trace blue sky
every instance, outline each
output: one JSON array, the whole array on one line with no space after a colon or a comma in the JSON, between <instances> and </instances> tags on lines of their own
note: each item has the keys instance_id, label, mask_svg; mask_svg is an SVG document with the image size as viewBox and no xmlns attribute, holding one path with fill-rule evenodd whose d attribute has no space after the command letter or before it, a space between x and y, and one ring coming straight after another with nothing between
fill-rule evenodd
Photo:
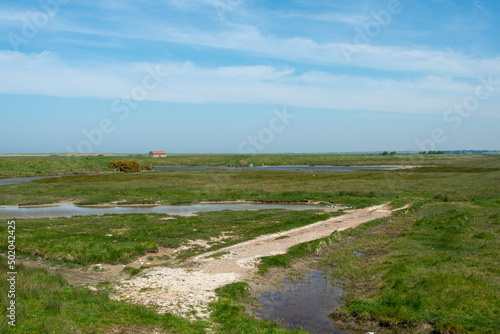
<instances>
[{"instance_id":1,"label":"blue sky","mask_svg":"<svg viewBox=\"0 0 500 334\"><path fill-rule=\"evenodd\" d=\"M500 2L493 0L428 0L281 1L251 0L112 0L90 1L62 0L16 1L4 0L0 5L0 99L3 126L0 135L0 153L77 152L146 152L159 149L174 153L219 153L332 152L392 150L500 149Z\"/></svg>"}]
</instances>

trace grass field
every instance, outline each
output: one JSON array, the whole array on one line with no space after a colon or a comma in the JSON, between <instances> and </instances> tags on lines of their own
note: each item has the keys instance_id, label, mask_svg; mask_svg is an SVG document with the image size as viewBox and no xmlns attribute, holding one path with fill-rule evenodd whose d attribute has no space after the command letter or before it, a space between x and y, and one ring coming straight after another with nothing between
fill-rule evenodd
<instances>
[{"instance_id":1,"label":"grass field","mask_svg":"<svg viewBox=\"0 0 500 334\"><path fill-rule=\"evenodd\" d=\"M485 161L461 162L441 167L430 166L413 169L393 171L319 172L220 170L183 170L146 173L120 173L116 174L72 176L39 180L33 182L3 186L0 195L0 205L21 205L55 203L62 201L70 201L84 205L108 203L119 201L123 204L149 203L168 204L198 203L202 201L246 200L268 202L290 202L319 201L327 203L339 203L356 206L364 206L381 203L386 201L403 202L408 198L439 198L450 201L461 200L479 202L497 197L497 190L494 186L498 179L500 157L495 157Z\"/></svg>"},{"instance_id":2,"label":"grass field","mask_svg":"<svg viewBox=\"0 0 500 334\"><path fill-rule=\"evenodd\" d=\"M8 334L13 333L142 333L151 333L157 330L179 333L205 333L206 324L199 322L192 323L186 320L169 315L159 315L153 311L141 306L137 306L115 301L108 299L109 291L104 289L94 292L86 288L70 286L62 276L55 276L41 269L24 268L20 266L18 270L16 285L16 315L17 319L15 327L8 326L6 312L8 300L6 294L2 293L0 298L2 306L0 325L0 332ZM8 269L5 259L0 258L0 288L1 292L8 291L7 273Z\"/></svg>"},{"instance_id":3,"label":"grass field","mask_svg":"<svg viewBox=\"0 0 500 334\"><path fill-rule=\"evenodd\" d=\"M350 268L340 269L359 271L352 276L364 279L365 284L369 281L378 278L375 285L378 289L372 287L360 295L351 295L345 308L333 314L341 318L345 314L356 317L367 317L391 323L404 323L416 326L422 323L427 323L440 332L464 332L493 333L500 328L500 299L498 293L500 288L498 260L500 255L498 247L498 228L500 224L500 209L486 209L460 204L439 204L425 206L410 214L398 217L381 225L379 232L371 231L357 241L356 248L366 254L361 258L349 261L347 256L348 247L325 254L325 261L332 263L343 253ZM362 266L365 272L359 272ZM399 235L393 234L399 230Z\"/></svg>"},{"instance_id":4,"label":"grass field","mask_svg":"<svg viewBox=\"0 0 500 334\"><path fill-rule=\"evenodd\" d=\"M271 267L292 268L298 258L319 267L330 266L337 280L343 280L346 290L345 305L331 314L332 318L348 327L366 331L376 325L377 332L412 333L496 333L500 325L500 242L500 156L447 156L424 157L417 163L408 156L390 156L378 163L396 164L395 160L425 167L395 171L317 172L298 172L213 170L69 176L1 187L0 205L51 203L62 201L91 204L119 201L123 203L196 203L202 201L243 200L270 202L291 202L316 201L360 207L390 201L395 206L413 203L410 210L397 212L391 217L365 223L357 228L333 233L330 237L293 247L288 254L264 258L260 270L264 280ZM28 255L80 265L102 262L125 262L132 256L154 250L159 246L176 247L187 239L210 239L230 230L237 238L227 240L225 245L252 238L258 235L308 224L327 217L312 211L291 212L273 210L250 212L217 212L200 214L196 217L178 217L174 220L160 220L167 215L126 215L26 220L18 220L18 248ZM248 317L242 304L253 303L244 283L233 284L218 290L219 300L211 305L212 315L208 321L189 322L169 315L161 316L143 307L129 305L109 300L105 289L99 293L69 286L63 278L25 267L19 273L19 328L8 329L7 333L51 332L104 333L113 330L125 332L150 332L156 329L182 333L201 333L210 328L217 333L286 333L275 325ZM245 162L276 159L283 164L295 164L301 161L336 165L375 164L382 156L279 155L251 157ZM110 157L51 157L42 173L62 174L68 164L54 167L58 159L75 159L74 166L82 166L82 161L104 161ZM224 161L225 156L181 156L176 163L206 164ZM22 165L41 160L37 158L2 158L0 162L0 174L16 166L2 163L13 160ZM4 315L7 298L2 294L1 331L6 328ZM6 283L4 266L0 272L0 285L4 292ZM205 251L195 247L180 257ZM228 156L229 161L246 160L243 156ZM221 248L221 243L213 243L211 249ZM1 238L0 245L6 246L6 238ZM31 174L32 165L22 173ZM6 262L0 258L0 267Z\"/></svg>"},{"instance_id":5,"label":"grass field","mask_svg":"<svg viewBox=\"0 0 500 334\"><path fill-rule=\"evenodd\" d=\"M349 292L345 297L346 305L332 313L331 317L348 328L367 329L365 325L379 327L381 331L414 333L424 330L442 333L496 333L500 325L500 269L498 262L500 255L499 243L500 209L495 205L480 207L461 202L455 203L421 203L413 209L395 216L366 223L358 228L334 233L330 237L295 246L287 254L264 258L259 270L263 275L272 267L290 267L296 258L306 258L313 253L319 267L330 266L336 278L345 282L345 287Z\"/></svg>"},{"instance_id":6,"label":"grass field","mask_svg":"<svg viewBox=\"0 0 500 334\"><path fill-rule=\"evenodd\" d=\"M480 155L411 155L405 154L384 156L371 154L362 155L344 154L273 154L251 155L225 154L172 154L164 158L150 158L143 154L114 155L98 156L83 156L57 155L30 156L0 156L0 178L71 174L83 174L109 172L109 162L119 160L134 160L139 162L141 166L147 165L155 166L248 166L252 164L256 166L291 165L337 165L341 166L350 165L417 165L454 163L458 161L472 161L481 162L494 158L494 156Z\"/></svg>"},{"instance_id":7,"label":"grass field","mask_svg":"<svg viewBox=\"0 0 500 334\"><path fill-rule=\"evenodd\" d=\"M219 300L211 305L212 315L211 319L204 321L190 321L167 314L161 315L147 308L109 299L109 290L102 286L98 292L94 292L84 287L74 287L68 284L62 276L50 274L43 270L20 267L18 271L17 298L17 325L14 327L6 325L5 308L2 307L0 326L0 332L6 334L47 333L81 334L86 333L100 334L109 333L153 333L157 332L187 334L206 333L208 328L217 333L232 333L251 334L256 333L279 334L290 333L290 331L282 329L276 324L253 318L245 314L240 303L248 303L251 299L244 283L237 283L218 289ZM0 257L0 291L7 291L7 265L4 259ZM2 294L2 305L5 306L5 298ZM304 332L297 330L291 333L299 334Z\"/></svg>"}]
</instances>

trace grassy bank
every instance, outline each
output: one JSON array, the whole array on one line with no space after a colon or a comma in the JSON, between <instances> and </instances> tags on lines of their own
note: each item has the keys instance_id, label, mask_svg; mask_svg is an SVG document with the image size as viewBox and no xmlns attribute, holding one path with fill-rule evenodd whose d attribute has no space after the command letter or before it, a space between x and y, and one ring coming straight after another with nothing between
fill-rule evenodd
<instances>
[{"instance_id":1,"label":"grassy bank","mask_svg":"<svg viewBox=\"0 0 500 334\"><path fill-rule=\"evenodd\" d=\"M206 323L200 322L191 322L168 314L160 315L153 311L143 307L110 300L106 289L94 292L84 287L71 287L62 276L50 274L44 270L27 268L21 266L17 267L16 291L16 327L7 325L7 307L10 300L5 292L0 295L0 332L5 334L46 333L150 333L158 331L173 333L205 333ZM0 292L8 291L7 273L8 269L5 259L0 258Z\"/></svg>"},{"instance_id":2,"label":"grassy bank","mask_svg":"<svg viewBox=\"0 0 500 334\"><path fill-rule=\"evenodd\" d=\"M386 256L369 256L362 260L369 262L370 257L378 260L375 265L365 267L366 272L352 275L367 279L377 279L378 291L373 288L360 295L350 297L345 308L333 315L340 318L346 314L356 317L368 317L383 322L415 325L427 323L440 332L462 332L493 333L500 328L500 299L498 293L500 286L498 259L500 258L498 226L500 222L500 209L483 209L457 204L442 204L426 206L409 215L402 217L384 227L386 236L390 233L387 229L399 224L412 223L406 228L402 229L400 234L391 238L389 245L383 245L381 239L367 243L365 251L377 253L385 250L389 252ZM327 255L334 262L335 252Z\"/></svg>"},{"instance_id":3,"label":"grassy bank","mask_svg":"<svg viewBox=\"0 0 500 334\"><path fill-rule=\"evenodd\" d=\"M191 245L189 249L177 255L178 260L206 251L213 250L254 238L260 235L282 231L302 226L326 219L339 213L324 214L317 211L261 210L257 211L229 211L200 213L195 217L168 216L161 214L134 214L91 216L82 216L70 218L44 219L16 219L16 250L26 256L50 260L54 260L82 265L97 263L127 263L129 258L136 255L156 252L159 247L176 248L190 240L203 240L207 242L207 248L200 245ZM4 237L0 242L0 251L5 252L7 248L7 241ZM7 235L6 224L0 226L0 235ZM212 240L221 237L223 231L226 238L216 241Z\"/></svg>"},{"instance_id":4,"label":"grassy bank","mask_svg":"<svg viewBox=\"0 0 500 334\"><path fill-rule=\"evenodd\" d=\"M3 294L0 300L1 308L0 332L7 334L44 333L73 333L77 334L90 333L98 334L111 333L153 333L157 332L187 334L206 333L208 328L212 328L211 332L220 333L261 333L265 334L306 333L298 330L291 332L280 328L279 325L252 318L245 314L242 303L254 302L247 291L245 283L236 283L216 290L219 300L211 304L212 316L209 320L192 322L168 314L160 315L146 307L110 300L108 296L109 292L104 286L97 293L83 287L74 287L69 285L62 276L50 274L43 270L20 267L18 269L16 289L16 327L7 325L6 309L9 301ZM4 259L0 257L0 288L4 291L8 290L6 273L8 269Z\"/></svg>"},{"instance_id":5,"label":"grassy bank","mask_svg":"<svg viewBox=\"0 0 500 334\"><path fill-rule=\"evenodd\" d=\"M42 156L0 156L0 178L36 176L97 173L109 171L109 162L115 160L135 160L142 166L146 165L157 166L239 166L243 167L253 165L258 166L265 165L269 166L280 165L370 165L415 165L444 164L473 161L478 162L488 161L496 156L480 155L411 155L403 154L386 156L369 154L363 155L347 154L265 154L253 155L231 154L175 154L169 155L165 158L150 158L143 154L92 156L75 156L54 154Z\"/></svg>"},{"instance_id":6,"label":"grassy bank","mask_svg":"<svg viewBox=\"0 0 500 334\"><path fill-rule=\"evenodd\" d=\"M357 228L335 233L330 237L293 247L288 254L264 258L260 270L263 274L271 267L290 267L295 259L319 253L318 266L331 266L334 275L345 282L348 293L345 298L347 304L330 315L341 325L362 330L377 330L377 332L399 332L478 333L495 333L500 326L500 285L498 260L500 256L499 241L500 209L494 204L481 207L462 202L424 204L413 211L367 223Z\"/></svg>"}]
</instances>

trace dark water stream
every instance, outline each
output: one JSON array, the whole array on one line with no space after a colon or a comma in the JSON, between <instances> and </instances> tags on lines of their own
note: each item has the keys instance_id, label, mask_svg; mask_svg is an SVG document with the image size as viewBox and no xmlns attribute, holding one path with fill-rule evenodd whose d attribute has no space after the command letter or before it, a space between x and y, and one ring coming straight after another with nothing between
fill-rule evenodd
<instances>
[{"instance_id":1,"label":"dark water stream","mask_svg":"<svg viewBox=\"0 0 500 334\"><path fill-rule=\"evenodd\" d=\"M312 333L322 333L345 334L351 332L338 329L328 316L333 310L341 305L342 287L332 283L330 270L317 270L308 273L301 279L292 282L285 280L285 288L280 291L263 293L259 297L259 302L262 306L257 312L257 316L272 321L279 321L282 327L290 329L299 328Z\"/></svg>"},{"instance_id":2,"label":"dark water stream","mask_svg":"<svg viewBox=\"0 0 500 334\"><path fill-rule=\"evenodd\" d=\"M3 185L8 185L21 183L30 182L36 180L48 178L53 178L57 176L43 176L41 177L30 177L18 178L14 178L0 179L0 186Z\"/></svg>"},{"instance_id":3,"label":"dark water stream","mask_svg":"<svg viewBox=\"0 0 500 334\"><path fill-rule=\"evenodd\" d=\"M25 218L46 218L69 217L77 215L94 215L115 214L138 213L152 213L175 214L190 214L200 212L231 210L236 211L251 210L274 209L299 210L304 210L319 209L320 207L311 205L289 204L258 204L243 203L239 204L206 204L194 205L172 206L132 207L123 206L97 207L82 207L71 205L65 205L50 207L0 207L0 219Z\"/></svg>"},{"instance_id":4,"label":"dark water stream","mask_svg":"<svg viewBox=\"0 0 500 334\"><path fill-rule=\"evenodd\" d=\"M180 166L178 167L154 167L158 170L194 170L198 169L202 170L211 169L242 170L269 171L347 171L370 170L382 170L386 171L393 170L397 170L403 168L403 166L268 166L246 167L217 167L195 166Z\"/></svg>"}]
</instances>

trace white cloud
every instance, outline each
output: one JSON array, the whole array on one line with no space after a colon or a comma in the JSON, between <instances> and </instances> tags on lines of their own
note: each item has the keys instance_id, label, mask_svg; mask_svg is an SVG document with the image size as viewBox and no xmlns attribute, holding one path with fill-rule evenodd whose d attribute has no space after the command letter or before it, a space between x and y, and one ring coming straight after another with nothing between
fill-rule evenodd
<instances>
[{"instance_id":1,"label":"white cloud","mask_svg":"<svg viewBox=\"0 0 500 334\"><path fill-rule=\"evenodd\" d=\"M48 52L36 54L26 54L4 50L0 55L0 92L7 94L35 94L66 97L99 97L108 98L114 94L118 94L127 88L127 81L118 75L120 69L115 66L107 66L100 68L91 68L71 66L62 62L56 54Z\"/></svg>"},{"instance_id":2,"label":"white cloud","mask_svg":"<svg viewBox=\"0 0 500 334\"><path fill-rule=\"evenodd\" d=\"M104 29L76 23L69 17L59 17L46 28L52 31L65 32L86 36L80 44L94 46L97 37L101 43L103 38L111 39L110 44L115 39L126 41L168 42L196 47L200 46L240 52L246 56L252 55L296 62L303 64L317 64L339 66L355 69L359 67L383 71L421 73L425 75L431 74L470 77L481 75L500 73L500 57L488 59L476 59L448 50L439 50L374 44L377 40L376 36L362 45L357 43L363 38L357 38L355 31L341 43L332 36L331 42L319 42L312 38L279 36L269 32L263 33L262 28L249 24L234 24L227 22L222 25L212 25L204 28L202 23L196 25L173 18L153 17L145 19L144 13L138 10L135 16L125 15L121 16L119 12L113 12L113 19L124 19L120 24L116 24L116 29L108 27ZM244 2L237 0L193 0L187 1L171 0L170 5L181 6L211 6L222 3L228 6L244 6ZM290 12L280 15L306 15L312 20L334 20L347 22L361 20L358 16L332 12L323 14L303 14ZM110 7L120 7L121 2L114 0L103 1L101 6ZM12 17L20 17L30 14L27 12L13 12ZM168 6L164 3L157 2L154 6ZM133 2L126 5L134 7Z\"/></svg>"},{"instance_id":3,"label":"white cloud","mask_svg":"<svg viewBox=\"0 0 500 334\"><path fill-rule=\"evenodd\" d=\"M367 14L363 14L355 13L350 14L338 12L331 12L313 13L294 11L296 12L289 12L285 13L281 12L277 12L271 13L275 16L282 18L302 18L307 20L316 21L320 21L334 23L341 23L353 26L357 26L361 22L365 22L372 18L372 17Z\"/></svg>"},{"instance_id":4,"label":"white cloud","mask_svg":"<svg viewBox=\"0 0 500 334\"><path fill-rule=\"evenodd\" d=\"M244 0L170 0L169 3L172 6L179 8L195 8L201 6L209 6L214 8L218 8L226 10L232 10L240 6L244 5Z\"/></svg>"},{"instance_id":5,"label":"white cloud","mask_svg":"<svg viewBox=\"0 0 500 334\"><path fill-rule=\"evenodd\" d=\"M0 22L2 21L6 21L10 23L12 23L12 21L22 21L27 19L31 17L34 13L30 11L22 11L7 9L3 9L1 10L0 11Z\"/></svg>"},{"instance_id":6,"label":"white cloud","mask_svg":"<svg viewBox=\"0 0 500 334\"><path fill-rule=\"evenodd\" d=\"M303 62L362 67L378 70L401 72L418 72L444 74L467 77L471 77L493 73L500 73L500 57L489 59L470 59L466 56L449 51L441 51L421 49L411 49L394 46L375 46L367 44L345 43L319 43L313 40L305 38L280 38L272 36L264 36L257 28L250 26L234 26L234 30L221 32L182 31L174 28L165 29L157 38L162 40L175 43L226 49L280 59Z\"/></svg>"},{"instance_id":7,"label":"white cloud","mask_svg":"<svg viewBox=\"0 0 500 334\"><path fill-rule=\"evenodd\" d=\"M451 77L429 76L414 80L379 79L346 75L334 75L322 72L309 72L297 75L291 68L279 69L269 66L243 66L208 68L200 68L189 62L159 64L165 79L162 85L149 93L147 99L154 101L189 103L222 103L255 104L265 103L310 108L323 108L339 110L356 110L387 111L407 113L440 113L455 103L460 102L467 96L473 94L477 83L456 82ZM145 63L96 64L92 67L65 63L55 54L48 52L37 54L25 54L7 51L0 53L0 93L11 94L37 94L62 97L77 97L114 99L131 92L134 87L141 84L147 72ZM482 109L483 113L496 115L498 110ZM149 64L154 68L157 64Z\"/></svg>"}]
</instances>

